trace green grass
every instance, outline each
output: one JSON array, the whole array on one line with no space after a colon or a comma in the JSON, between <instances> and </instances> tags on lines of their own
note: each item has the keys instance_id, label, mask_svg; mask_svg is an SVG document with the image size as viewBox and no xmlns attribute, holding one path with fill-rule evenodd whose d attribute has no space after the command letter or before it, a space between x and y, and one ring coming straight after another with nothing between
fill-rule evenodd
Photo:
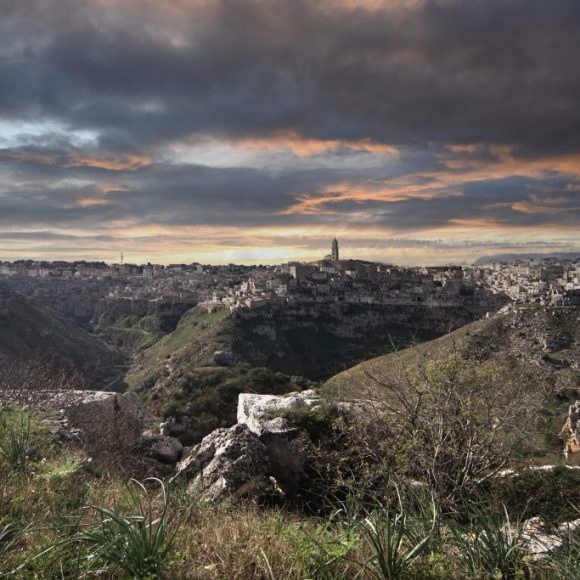
<instances>
[{"instance_id":1,"label":"green grass","mask_svg":"<svg viewBox=\"0 0 580 580\"><path fill-rule=\"evenodd\" d=\"M220 342L212 336L219 323L231 315L228 309L220 309L211 313L199 307L193 309L185 315L178 325L174 332L162 338L142 354L135 367L129 374L126 379L129 386L133 388L140 387L153 377L157 376L160 370L160 366L165 363L171 358L177 360L181 356L187 356L187 349L198 350L207 347L208 353L212 354L216 350L220 350ZM206 338L200 344L197 339Z\"/></svg>"},{"instance_id":2,"label":"green grass","mask_svg":"<svg viewBox=\"0 0 580 580\"><path fill-rule=\"evenodd\" d=\"M39 558L54 550L63 554L73 553L81 564L86 573L97 569L106 570L115 575L131 578L157 578L163 575L169 564L175 538L180 526L172 522L169 515L169 496L166 488L162 481L156 479L160 492L160 509L155 508L153 495L141 482L133 481L129 491L129 514L103 506L89 506L97 515L97 523L82 529L69 538L53 544L38 555ZM151 483L150 479L144 483Z\"/></svg>"},{"instance_id":3,"label":"green grass","mask_svg":"<svg viewBox=\"0 0 580 580\"><path fill-rule=\"evenodd\" d=\"M31 431L31 418L28 413L18 412L6 409L0 409L0 459L13 469L25 468L27 463L35 449Z\"/></svg>"},{"instance_id":4,"label":"green grass","mask_svg":"<svg viewBox=\"0 0 580 580\"><path fill-rule=\"evenodd\" d=\"M427 360L435 357L456 345L460 346L473 334L480 331L486 324L486 320L481 320L466 325L448 334L430 341L371 359L335 375L325 382L321 390L322 394L332 398L342 399L361 398L381 398L381 392L377 390L373 382L368 379L369 374L380 379L390 372L398 369L415 367L420 360Z\"/></svg>"},{"instance_id":5,"label":"green grass","mask_svg":"<svg viewBox=\"0 0 580 580\"><path fill-rule=\"evenodd\" d=\"M452 518L443 518L429 499L423 505L399 499L393 506L377 501L370 506L357 503L355 492L344 502L329 507L322 516L312 517L285 507L261 507L255 504L199 504L179 486L170 489L159 481L127 482L115 475L99 476L83 469L86 459L80 450L59 447L49 442L36 417L31 417L31 439L37 443L44 438L44 447L31 456L25 470L12 466L0 457L0 575L18 578L62 578L90 577L98 570L113 578L179 578L212 579L231 578L312 578L323 579L380 578L417 578L435 580L468 578L577 578L580 551L577 538L572 537L562 551L540 562L530 562L518 546L522 517L533 514L504 515L494 491L490 491L488 509L471 505ZM553 487L545 487L545 494L557 495Z\"/></svg>"}]
</instances>

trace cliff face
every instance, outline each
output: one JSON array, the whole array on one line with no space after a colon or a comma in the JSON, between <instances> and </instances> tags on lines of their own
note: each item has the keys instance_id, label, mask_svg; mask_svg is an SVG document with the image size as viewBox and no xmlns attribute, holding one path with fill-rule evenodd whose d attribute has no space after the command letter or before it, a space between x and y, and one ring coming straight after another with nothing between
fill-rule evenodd
<instances>
[{"instance_id":1,"label":"cliff face","mask_svg":"<svg viewBox=\"0 0 580 580\"><path fill-rule=\"evenodd\" d=\"M233 349L240 357L256 366L266 366L274 370L304 376L312 380L321 380L340 370L387 351L434 338L474 320L474 315L463 307L440 307L345 304L325 305L290 306L283 308L274 307L245 311L236 311L234 318L239 329L239 339L233 342Z\"/></svg>"},{"instance_id":2,"label":"cliff face","mask_svg":"<svg viewBox=\"0 0 580 580\"><path fill-rule=\"evenodd\" d=\"M439 336L473 320L473 314L463 307L450 307L360 305L271 306L250 310L238 310L231 314L224 310L210 314L196 308L183 317L176 330L142 355L138 360L137 366L129 376L129 382L135 386L145 382L149 384L162 377L167 381L171 376L196 367L219 366L231 367L238 363L246 363L253 367L267 367L273 371L302 376L312 380L321 380L336 372L380 353Z\"/></svg>"},{"instance_id":3,"label":"cliff face","mask_svg":"<svg viewBox=\"0 0 580 580\"><path fill-rule=\"evenodd\" d=\"M0 354L23 359L35 356L51 359L71 366L83 373L91 385L104 389L119 382L123 371L124 357L118 350L106 344L99 339L76 327L61 315L36 303L31 299L12 291L0 284Z\"/></svg>"}]
</instances>

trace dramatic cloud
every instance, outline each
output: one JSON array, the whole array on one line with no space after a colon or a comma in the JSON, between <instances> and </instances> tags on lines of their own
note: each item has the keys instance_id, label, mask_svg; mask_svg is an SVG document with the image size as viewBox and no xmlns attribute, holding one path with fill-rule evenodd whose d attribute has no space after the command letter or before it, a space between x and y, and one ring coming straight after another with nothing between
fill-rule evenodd
<instances>
[{"instance_id":1,"label":"dramatic cloud","mask_svg":"<svg viewBox=\"0 0 580 580\"><path fill-rule=\"evenodd\" d=\"M580 3L573 0L169 0L5 0L0 4L0 258L82 255L112 259L121 248L136 260L274 261L319 255L331 235L340 235L355 256L404 262L470 260L487 251L563 251L580 249L580 29Z\"/></svg>"}]
</instances>

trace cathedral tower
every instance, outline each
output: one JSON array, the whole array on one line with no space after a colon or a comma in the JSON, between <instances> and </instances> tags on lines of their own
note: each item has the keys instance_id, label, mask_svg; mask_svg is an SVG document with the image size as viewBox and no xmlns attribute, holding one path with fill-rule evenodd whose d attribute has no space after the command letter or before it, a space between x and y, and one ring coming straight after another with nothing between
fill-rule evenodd
<instances>
[{"instance_id":1,"label":"cathedral tower","mask_svg":"<svg viewBox=\"0 0 580 580\"><path fill-rule=\"evenodd\" d=\"M338 261L339 259L339 247L338 242L336 238L334 238L332 244L332 249L331 254L333 262L334 261Z\"/></svg>"}]
</instances>

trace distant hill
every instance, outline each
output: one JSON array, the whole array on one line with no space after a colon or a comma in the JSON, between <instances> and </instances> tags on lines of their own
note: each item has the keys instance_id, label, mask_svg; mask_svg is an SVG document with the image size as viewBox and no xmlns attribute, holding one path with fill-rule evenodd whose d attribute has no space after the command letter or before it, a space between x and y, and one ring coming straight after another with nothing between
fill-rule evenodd
<instances>
[{"instance_id":1,"label":"distant hill","mask_svg":"<svg viewBox=\"0 0 580 580\"><path fill-rule=\"evenodd\" d=\"M475 266L492 262L512 262L518 260L540 260L548 258L567 259L571 260L576 259L580 259L580 252L558 252L554 253L524 253L520 254L512 253L498 254L479 257L474 263Z\"/></svg>"},{"instance_id":2,"label":"distant hill","mask_svg":"<svg viewBox=\"0 0 580 580\"><path fill-rule=\"evenodd\" d=\"M115 386L119 383L123 372L124 357L118 350L90 334L78 328L61 315L39 304L30 298L12 291L4 285L0 284L0 355L25 359L35 356L51 359L63 364L70 365L84 375L91 386L102 389Z\"/></svg>"}]
</instances>

